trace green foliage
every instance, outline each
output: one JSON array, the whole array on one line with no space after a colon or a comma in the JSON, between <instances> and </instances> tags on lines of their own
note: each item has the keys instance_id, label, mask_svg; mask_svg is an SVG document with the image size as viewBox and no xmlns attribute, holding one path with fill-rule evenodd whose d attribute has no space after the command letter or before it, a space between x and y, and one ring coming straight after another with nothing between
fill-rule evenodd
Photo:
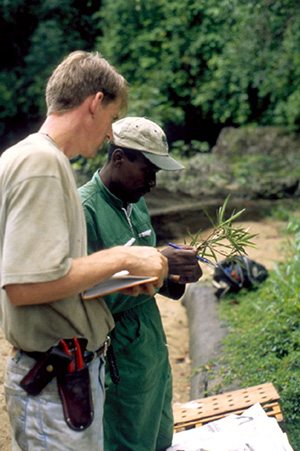
<instances>
[{"instance_id":1,"label":"green foliage","mask_svg":"<svg viewBox=\"0 0 300 451\"><path fill-rule=\"evenodd\" d=\"M257 235L251 234L241 226L234 226L233 222L239 218L245 209L238 212L234 212L226 220L225 213L230 196L227 196L222 206L217 211L216 219L215 221L205 212L211 222L213 229L212 233L204 240L201 237L201 229L194 236L190 235L191 239L190 246L196 247L199 256L203 258L213 258L216 262L218 261L217 254L219 254L228 259L234 261L235 257L247 254L245 247L256 247L252 240Z\"/></svg>"},{"instance_id":2,"label":"green foliage","mask_svg":"<svg viewBox=\"0 0 300 451\"><path fill-rule=\"evenodd\" d=\"M224 46L223 51L213 56L208 63L210 75L199 94L198 101L206 111L213 110L213 117L223 122L231 118L238 124L245 124L254 120L263 124L289 125L291 130L299 129L299 113L296 109L299 103L299 33L300 8L299 2L294 0L290 1L273 0L267 6L265 1L258 2L254 1L246 2L236 1L236 7L233 12L233 26L231 34Z\"/></svg>"},{"instance_id":3,"label":"green foliage","mask_svg":"<svg viewBox=\"0 0 300 451\"><path fill-rule=\"evenodd\" d=\"M297 214L300 210L300 205L299 201L293 199L291 203L286 200L282 200L275 208L271 210L270 214L272 218L289 223L291 222L293 224L297 224ZM289 226L286 226L286 232L289 228ZM294 220L294 219L294 214L296 218L296 220Z\"/></svg>"},{"instance_id":4,"label":"green foliage","mask_svg":"<svg viewBox=\"0 0 300 451\"><path fill-rule=\"evenodd\" d=\"M154 0L147 2L140 0L118 0L111 2L106 0L98 17L105 20L102 24L103 36L99 37L97 46L125 75L133 86L143 91L143 98L146 104L153 102L153 91L157 90L157 103L151 111L150 117L154 116L165 124L168 119L194 124L194 137L197 133L197 122L205 119L224 124L244 124L253 122L288 126L291 131L299 131L300 123L300 64L300 6L297 0L246 1L240 0L222 0L217 3L212 0L169 0ZM141 115L146 108L135 97L129 108ZM161 102L165 104L163 110L159 110Z\"/></svg>"},{"instance_id":5,"label":"green foliage","mask_svg":"<svg viewBox=\"0 0 300 451\"><path fill-rule=\"evenodd\" d=\"M281 406L284 418L284 427L288 432L291 443L295 450L300 449L300 422L299 418L300 400L299 380L300 376L300 276L299 268L300 258L300 219L293 215L288 226L288 231L293 233L293 238L288 241L285 251L286 257L285 263L276 264L269 277L256 291L243 291L222 301L220 308L221 315L226 319L230 327L228 335L225 340L226 359L228 366L225 367L223 376L226 383L236 378L241 381L244 386L254 385L272 381L281 396Z\"/></svg>"},{"instance_id":6,"label":"green foliage","mask_svg":"<svg viewBox=\"0 0 300 451\"><path fill-rule=\"evenodd\" d=\"M192 139L190 143L185 143L185 141L183 140L178 140L172 143L172 152L173 156L183 157L185 158L189 158L197 154L198 153L208 153L210 150L210 146L208 142L204 141L193 140Z\"/></svg>"},{"instance_id":7,"label":"green foliage","mask_svg":"<svg viewBox=\"0 0 300 451\"><path fill-rule=\"evenodd\" d=\"M1 48L5 50L5 57L0 60L0 129L1 145L0 152L31 131L36 131L44 117L46 111L44 95L47 80L55 66L71 51L78 49L92 49L96 34L99 34L99 30L95 30L92 14L101 6L99 0L29 0L25 2L20 0L0 0L0 40Z\"/></svg>"},{"instance_id":8,"label":"green foliage","mask_svg":"<svg viewBox=\"0 0 300 451\"><path fill-rule=\"evenodd\" d=\"M184 120L184 116L182 111L179 107L175 107L170 104L167 94L160 90L159 85L151 84L145 86L137 81L131 88L129 95L129 116L141 116L148 117L162 126L165 123L172 122L176 124L181 124Z\"/></svg>"},{"instance_id":9,"label":"green foliage","mask_svg":"<svg viewBox=\"0 0 300 451\"><path fill-rule=\"evenodd\" d=\"M214 0L196 1L185 0L180 2L174 1L154 0L150 2L119 0L115 2L105 2L100 17L106 19L102 26L104 35L98 39L98 49L118 67L134 87L139 86L142 91L145 104L153 102L153 91L157 91L156 99L158 104L164 103L164 113L160 115L155 106L151 111L151 118L159 115L159 121L171 120L176 123L187 120L192 105L199 106L194 102L197 92L201 85L206 66L206 59L219 50L222 45L221 28L224 24L224 15L221 8L215 6ZM140 111L134 100L130 103L130 111ZM138 114L143 114L143 109Z\"/></svg>"},{"instance_id":10,"label":"green foliage","mask_svg":"<svg viewBox=\"0 0 300 451\"><path fill-rule=\"evenodd\" d=\"M195 147L193 140L215 142L221 126L252 124L287 126L289 131L298 132L300 127L300 3L296 0L221 0L217 3L213 0L118 0L112 1L90 0L0 0L0 43L6 55L0 62L0 133L4 147L11 141L16 141L20 135L37 129L45 114L44 87L53 67L69 52L76 49L98 50L125 75L132 87L130 96L129 115L147 116L163 126L178 125L182 135L173 138L183 140L185 145L174 147L183 156L192 157ZM245 178L247 167L241 177Z\"/></svg>"}]
</instances>

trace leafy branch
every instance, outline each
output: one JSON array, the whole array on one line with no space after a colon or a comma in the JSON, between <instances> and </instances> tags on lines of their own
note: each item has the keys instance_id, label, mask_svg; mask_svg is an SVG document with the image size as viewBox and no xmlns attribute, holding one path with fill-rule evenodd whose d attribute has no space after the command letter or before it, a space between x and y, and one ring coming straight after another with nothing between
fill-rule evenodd
<instances>
[{"instance_id":1,"label":"leafy branch","mask_svg":"<svg viewBox=\"0 0 300 451\"><path fill-rule=\"evenodd\" d=\"M200 257L207 258L212 258L217 262L217 257L216 252L228 259L233 260L236 256L247 255L245 247L256 247L255 243L252 241L258 234L249 234L249 228L245 229L241 226L233 226L233 222L237 220L246 209L236 212L234 211L228 219L225 218L225 212L230 195L225 200L223 205L217 210L217 217L215 222L212 219L205 209L204 210L212 225L213 229L212 233L204 240L201 239L201 230L198 231L195 236L189 234L192 240L189 245L196 247Z\"/></svg>"}]
</instances>

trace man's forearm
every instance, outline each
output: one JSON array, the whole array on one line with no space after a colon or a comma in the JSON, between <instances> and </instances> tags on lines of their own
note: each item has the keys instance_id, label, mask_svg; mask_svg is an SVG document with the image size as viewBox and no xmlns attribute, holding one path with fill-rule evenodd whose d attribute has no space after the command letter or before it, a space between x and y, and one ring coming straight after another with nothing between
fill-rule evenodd
<instances>
[{"instance_id":1,"label":"man's forearm","mask_svg":"<svg viewBox=\"0 0 300 451\"><path fill-rule=\"evenodd\" d=\"M141 247L126 248L119 246L106 250L100 251L89 256L76 259L74 259L70 270L66 275L61 278L56 280L38 283L33 283L11 284L5 286L8 297L11 303L16 306L27 305L42 304L56 301L65 298L71 297L110 277L115 273L122 270L127 270L138 275L151 275L159 277L156 286L161 286L167 271L167 260L153 248Z\"/></svg>"}]
</instances>

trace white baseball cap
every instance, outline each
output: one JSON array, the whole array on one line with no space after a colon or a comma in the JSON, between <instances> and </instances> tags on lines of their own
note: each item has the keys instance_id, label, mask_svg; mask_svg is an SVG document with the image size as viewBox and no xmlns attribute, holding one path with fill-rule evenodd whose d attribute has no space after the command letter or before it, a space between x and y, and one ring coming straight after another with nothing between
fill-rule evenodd
<instances>
[{"instance_id":1,"label":"white baseball cap","mask_svg":"<svg viewBox=\"0 0 300 451\"><path fill-rule=\"evenodd\" d=\"M169 149L167 139L165 134L161 127L152 121L144 117L128 117L118 121L113 124L113 143L117 146L133 149L139 151L152 163L159 168L168 171L184 169L184 166L168 155Z\"/></svg>"}]
</instances>

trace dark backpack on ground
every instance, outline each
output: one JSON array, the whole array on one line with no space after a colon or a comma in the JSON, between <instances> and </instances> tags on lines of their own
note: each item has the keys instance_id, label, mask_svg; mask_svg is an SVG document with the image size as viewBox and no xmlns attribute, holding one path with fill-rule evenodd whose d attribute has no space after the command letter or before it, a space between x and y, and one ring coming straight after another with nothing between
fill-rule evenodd
<instances>
[{"instance_id":1,"label":"dark backpack on ground","mask_svg":"<svg viewBox=\"0 0 300 451\"><path fill-rule=\"evenodd\" d=\"M253 287L262 282L268 277L268 270L262 265L244 256L239 256L233 261L229 261L225 259L219 262L215 270L213 278L213 284L216 289L217 287L216 296L219 297L229 293L237 292L242 288L252 289Z\"/></svg>"}]
</instances>

